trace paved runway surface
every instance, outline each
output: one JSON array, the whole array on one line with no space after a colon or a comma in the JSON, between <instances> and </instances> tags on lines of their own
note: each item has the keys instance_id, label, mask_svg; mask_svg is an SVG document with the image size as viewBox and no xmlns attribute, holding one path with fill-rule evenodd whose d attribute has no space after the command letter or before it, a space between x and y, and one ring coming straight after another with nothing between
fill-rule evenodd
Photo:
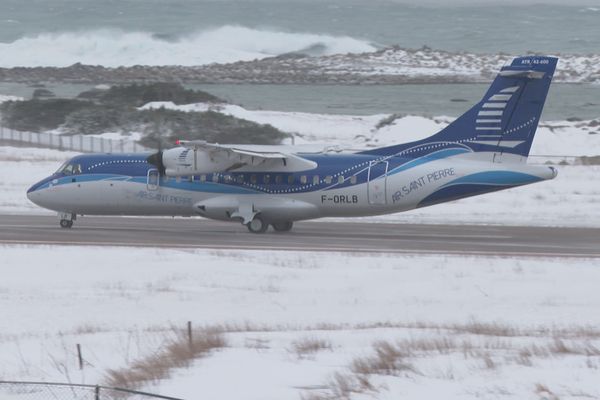
<instances>
[{"instance_id":1,"label":"paved runway surface","mask_svg":"<svg viewBox=\"0 0 600 400\"><path fill-rule=\"evenodd\" d=\"M61 229L55 216L0 215L0 243L94 245L234 249L333 251L457 254L481 254L486 255L560 257L600 257L600 229L456 225L429 225L347 222L296 222L293 231L286 233L251 234L241 224L220 222L194 218L134 218L112 217L83 217L77 220L72 229Z\"/></svg>"}]
</instances>

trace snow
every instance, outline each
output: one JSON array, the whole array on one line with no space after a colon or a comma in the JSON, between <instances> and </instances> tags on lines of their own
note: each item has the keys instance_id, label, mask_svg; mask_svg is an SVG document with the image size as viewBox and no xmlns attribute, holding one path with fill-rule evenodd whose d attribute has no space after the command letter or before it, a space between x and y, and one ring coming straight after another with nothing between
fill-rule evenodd
<instances>
[{"instance_id":1,"label":"snow","mask_svg":"<svg viewBox=\"0 0 600 400\"><path fill-rule=\"evenodd\" d=\"M17 96L5 95L1 95L0 93L0 103L2 103L8 101L19 101L24 99L22 98Z\"/></svg>"},{"instance_id":2,"label":"snow","mask_svg":"<svg viewBox=\"0 0 600 400\"><path fill-rule=\"evenodd\" d=\"M131 132L106 132L101 134L87 135L86 136L98 137L99 138L119 141L123 140L132 142L139 141L144 135L140 132Z\"/></svg>"},{"instance_id":3,"label":"snow","mask_svg":"<svg viewBox=\"0 0 600 400\"><path fill-rule=\"evenodd\" d=\"M107 383L108 370L126 368L157 353L190 322L197 328L208 326L222 331L227 345L193 361L188 368L171 369L170 378L145 383L141 389L181 398L266 399L295 399L312 395L341 398L340 378L352 389L351 399L441 398L458 399L501 397L509 399L600 397L597 375L600 364L600 323L598 282L600 278L600 260L463 256L242 251L15 245L0 246L0 378L7 379ZM398 214L361 219L373 222L461 223L530 225L599 226L600 166L561 165L555 180ZM246 110L238 106L198 104L183 106L154 102L146 107L176 107L187 111L212 109L293 132L299 144L363 148L416 140L431 135L448 124L452 118L404 116L378 129L377 124L389 115L347 116ZM78 153L53 150L0 146L0 213L47 213L26 200L26 189ZM534 142L532 162L558 161L553 156L600 155L600 141L594 121L549 121L541 124ZM387 373L375 372L367 376L375 391L360 389L352 361L373 357L378 340L410 350L401 361L411 368ZM312 353L298 353L295 342L319 340L329 345ZM75 344L81 344L86 368L78 370ZM441 344L448 348L430 351L419 348ZM556 348L562 342L567 352Z\"/></svg>"},{"instance_id":4,"label":"snow","mask_svg":"<svg viewBox=\"0 0 600 400\"><path fill-rule=\"evenodd\" d=\"M4 311L0 324L0 375L3 379L52 380L93 383L105 380L108 368L123 368L160 350L175 327L183 328L189 319L195 326L222 326L227 345L186 367L173 370L170 379L146 384L143 389L183 398L209 397L261 399L297 399L299 395L326 391L334 373L351 374L349 367L355 358L373 356L372 344L383 339L397 346L412 342L411 355L405 359L416 369L392 375L372 374L372 382L380 388L376 398L426 398L443 394L444 398L470 399L506 391L508 399L534 397L537 384L544 384L560 398L579 391L594 397L600 396L597 378L600 355L571 352L531 356L531 365L517 362L519 352L528 347L551 348L557 337L572 349L588 344L598 347L600 294L596 284L600 278L600 259L567 259L389 255L379 254L190 250L13 245L1 247L0 303ZM293 350L295 341L322 339L331 345L308 355ZM414 341L447 341L448 351L421 351ZM86 366L79 372L74 351L76 342L81 344ZM478 324L491 324L492 330L478 332ZM494 368L486 367L485 356L493 358ZM372 398L368 393L351 398Z\"/></svg>"}]
</instances>

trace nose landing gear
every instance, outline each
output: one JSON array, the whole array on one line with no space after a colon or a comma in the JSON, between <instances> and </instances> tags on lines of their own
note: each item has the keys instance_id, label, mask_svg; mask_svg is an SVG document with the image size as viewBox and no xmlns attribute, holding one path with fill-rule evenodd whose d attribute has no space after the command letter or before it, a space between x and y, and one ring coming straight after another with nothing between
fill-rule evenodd
<instances>
[{"instance_id":1,"label":"nose landing gear","mask_svg":"<svg viewBox=\"0 0 600 400\"><path fill-rule=\"evenodd\" d=\"M59 220L59 224L61 228L72 228L73 224L76 219L76 214L72 213L60 213L58 214Z\"/></svg>"}]
</instances>

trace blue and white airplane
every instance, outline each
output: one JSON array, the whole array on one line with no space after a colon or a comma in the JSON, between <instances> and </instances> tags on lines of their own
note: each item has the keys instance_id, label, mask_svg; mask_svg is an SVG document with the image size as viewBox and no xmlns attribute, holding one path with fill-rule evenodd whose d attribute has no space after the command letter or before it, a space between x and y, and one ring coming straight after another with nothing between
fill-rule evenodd
<instances>
[{"instance_id":1,"label":"blue and white airplane","mask_svg":"<svg viewBox=\"0 0 600 400\"><path fill-rule=\"evenodd\" d=\"M295 221L326 217L365 216L400 212L555 178L557 171L552 167L530 165L526 163L558 58L543 56L517 57L503 67L480 102L441 131L423 140L352 153L304 152L280 146L220 145L198 141L180 142L181 146L152 154L97 154L76 156L68 161L55 173L32 186L27 193L28 198L39 206L59 212L60 227L71 228L77 215L125 215L200 216L220 220L241 222L253 233L264 233L270 225L277 231L289 231Z\"/></svg>"}]
</instances>

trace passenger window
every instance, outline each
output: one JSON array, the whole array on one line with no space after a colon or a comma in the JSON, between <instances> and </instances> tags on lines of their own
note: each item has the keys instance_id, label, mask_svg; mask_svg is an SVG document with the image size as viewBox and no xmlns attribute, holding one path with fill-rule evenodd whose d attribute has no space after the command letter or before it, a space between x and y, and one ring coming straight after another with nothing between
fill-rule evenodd
<instances>
[{"instance_id":1,"label":"passenger window","mask_svg":"<svg viewBox=\"0 0 600 400\"><path fill-rule=\"evenodd\" d=\"M215 182L219 182L219 175L215 173L215 174L212 175L212 181Z\"/></svg>"},{"instance_id":2,"label":"passenger window","mask_svg":"<svg viewBox=\"0 0 600 400\"><path fill-rule=\"evenodd\" d=\"M313 175L313 184L315 185L319 184L319 175L315 175L314 177Z\"/></svg>"},{"instance_id":3,"label":"passenger window","mask_svg":"<svg viewBox=\"0 0 600 400\"><path fill-rule=\"evenodd\" d=\"M308 180L307 181L307 177L306 175L302 175L300 178L301 185L302 184L306 184Z\"/></svg>"},{"instance_id":4,"label":"passenger window","mask_svg":"<svg viewBox=\"0 0 600 400\"><path fill-rule=\"evenodd\" d=\"M281 184L282 182L282 177L281 175L277 175L275 178L275 183L277 184Z\"/></svg>"},{"instance_id":5,"label":"passenger window","mask_svg":"<svg viewBox=\"0 0 600 400\"><path fill-rule=\"evenodd\" d=\"M205 182L206 180L206 176L207 175L203 174L201 175L200 176L200 182Z\"/></svg>"},{"instance_id":6,"label":"passenger window","mask_svg":"<svg viewBox=\"0 0 600 400\"><path fill-rule=\"evenodd\" d=\"M265 184L269 184L270 182L270 176L269 174L265 174L263 178L263 183Z\"/></svg>"},{"instance_id":7,"label":"passenger window","mask_svg":"<svg viewBox=\"0 0 600 400\"><path fill-rule=\"evenodd\" d=\"M324 178L324 182L327 184L331 184L332 182L332 178L333 180L332 176L329 175Z\"/></svg>"},{"instance_id":8,"label":"passenger window","mask_svg":"<svg viewBox=\"0 0 600 400\"><path fill-rule=\"evenodd\" d=\"M179 183L181 182L181 177L179 176L176 177L176 182Z\"/></svg>"},{"instance_id":9,"label":"passenger window","mask_svg":"<svg viewBox=\"0 0 600 400\"><path fill-rule=\"evenodd\" d=\"M244 175L238 175L237 178L237 183L239 184L243 184L244 182Z\"/></svg>"},{"instance_id":10,"label":"passenger window","mask_svg":"<svg viewBox=\"0 0 600 400\"><path fill-rule=\"evenodd\" d=\"M294 184L294 182L295 180L293 175L289 175L288 178L288 184L290 185Z\"/></svg>"},{"instance_id":11,"label":"passenger window","mask_svg":"<svg viewBox=\"0 0 600 400\"><path fill-rule=\"evenodd\" d=\"M193 182L193 178L195 178L193 176L189 176L188 179L189 182Z\"/></svg>"},{"instance_id":12,"label":"passenger window","mask_svg":"<svg viewBox=\"0 0 600 400\"><path fill-rule=\"evenodd\" d=\"M250 176L250 181L252 184L256 184L257 183L257 179L256 174L255 176L254 174Z\"/></svg>"},{"instance_id":13,"label":"passenger window","mask_svg":"<svg viewBox=\"0 0 600 400\"><path fill-rule=\"evenodd\" d=\"M344 182L344 178L343 176L339 176L338 179L338 184L343 184Z\"/></svg>"},{"instance_id":14,"label":"passenger window","mask_svg":"<svg viewBox=\"0 0 600 400\"><path fill-rule=\"evenodd\" d=\"M351 176L350 179L350 183L354 185L355 184L357 183L357 177L355 176Z\"/></svg>"}]
</instances>

